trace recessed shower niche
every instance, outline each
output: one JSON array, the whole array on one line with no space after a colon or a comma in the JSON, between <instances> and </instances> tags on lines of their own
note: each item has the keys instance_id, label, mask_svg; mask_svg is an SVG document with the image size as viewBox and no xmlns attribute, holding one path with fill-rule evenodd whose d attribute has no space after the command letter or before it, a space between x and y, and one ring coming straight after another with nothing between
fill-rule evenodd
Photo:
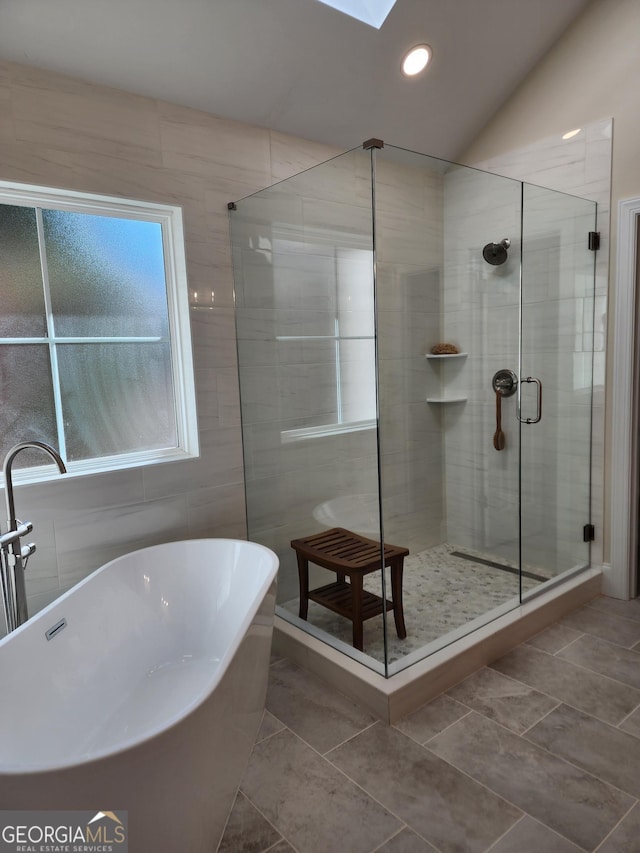
<instances>
[{"instance_id":1,"label":"recessed shower niche","mask_svg":"<svg viewBox=\"0 0 640 853\"><path fill-rule=\"evenodd\" d=\"M589 234L597 228L594 202L372 141L370 146L353 150L230 205L249 538L273 549L280 558L277 614L384 676L396 673L589 567L591 415L595 253L589 248ZM305 618L301 618L299 568L291 542L335 529L352 533L377 547L380 566L363 574L361 593L346 572L309 563L309 590L343 583L344 600L333 609L310 598ZM384 560L385 545L406 550L400 590ZM511 370L518 380L514 394L497 396L491 380L499 370ZM406 638L399 637L394 624L393 594L402 596ZM364 621L362 651L353 647L353 614ZM433 346L448 341L459 351L434 357ZM376 599L378 612L363 613L366 602Z\"/></svg>"}]
</instances>

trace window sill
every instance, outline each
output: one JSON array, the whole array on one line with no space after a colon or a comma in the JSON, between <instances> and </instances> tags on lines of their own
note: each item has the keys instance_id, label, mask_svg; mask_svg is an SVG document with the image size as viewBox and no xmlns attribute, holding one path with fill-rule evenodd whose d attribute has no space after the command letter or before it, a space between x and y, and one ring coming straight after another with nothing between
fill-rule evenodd
<instances>
[{"instance_id":1,"label":"window sill","mask_svg":"<svg viewBox=\"0 0 640 853\"><path fill-rule=\"evenodd\" d=\"M177 448L149 451L133 454L114 456L108 456L84 461L66 462L67 471L66 475L61 475L56 465L50 464L20 469L15 469L12 473L12 478L14 485L26 485L59 480L62 477L73 477L89 475L95 475L153 465L166 462L184 461L200 457L199 448L195 447L195 453ZM0 476L0 488L4 488L4 480Z\"/></svg>"}]
</instances>

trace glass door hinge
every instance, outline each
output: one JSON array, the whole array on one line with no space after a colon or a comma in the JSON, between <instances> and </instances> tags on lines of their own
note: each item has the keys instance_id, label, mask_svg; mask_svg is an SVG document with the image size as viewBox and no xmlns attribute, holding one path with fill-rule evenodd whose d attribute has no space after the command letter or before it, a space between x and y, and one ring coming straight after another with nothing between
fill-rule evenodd
<instances>
[{"instance_id":1,"label":"glass door hinge","mask_svg":"<svg viewBox=\"0 0 640 853\"><path fill-rule=\"evenodd\" d=\"M590 524L586 524L583 529L583 542L590 542L595 540L595 529L594 525Z\"/></svg>"},{"instance_id":2,"label":"glass door hinge","mask_svg":"<svg viewBox=\"0 0 640 853\"><path fill-rule=\"evenodd\" d=\"M592 231L588 233L588 248L592 251L596 251L600 249L600 232Z\"/></svg>"}]
</instances>

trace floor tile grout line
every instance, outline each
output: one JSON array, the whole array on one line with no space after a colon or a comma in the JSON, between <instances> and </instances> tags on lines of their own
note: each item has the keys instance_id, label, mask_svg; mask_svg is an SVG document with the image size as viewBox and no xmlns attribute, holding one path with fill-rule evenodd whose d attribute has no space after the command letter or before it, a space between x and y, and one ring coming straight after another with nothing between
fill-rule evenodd
<instances>
[{"instance_id":1,"label":"floor tile grout line","mask_svg":"<svg viewBox=\"0 0 640 853\"><path fill-rule=\"evenodd\" d=\"M574 769L580 772L626 796L638 801L638 797L634 794L621 788L616 784L602 778L595 773L582 767L564 756L554 752L546 747L527 737L521 736L526 743L536 747L555 758L565 763ZM616 728L608 724L612 728Z\"/></svg>"},{"instance_id":2,"label":"floor tile grout line","mask_svg":"<svg viewBox=\"0 0 640 853\"><path fill-rule=\"evenodd\" d=\"M413 711L400 718L400 720L407 719L413 716L437 700L446 697L452 701L465 707L467 707L465 704L454 698L449 695L449 691L465 681L467 677L472 677L468 676L445 690L430 698ZM396 723L390 724L389 725L396 728Z\"/></svg>"},{"instance_id":3,"label":"floor tile grout line","mask_svg":"<svg viewBox=\"0 0 640 853\"><path fill-rule=\"evenodd\" d=\"M634 640L631 645L625 645L594 633L592 631L584 630L584 634L590 637L609 644L615 647L631 651L633 646L637 644L638 640ZM640 629L640 622L630 622L635 626ZM573 627L572 625L568 625L566 627ZM632 620L623 620L628 622ZM574 628L575 631L580 629ZM593 611L598 613L601 611Z\"/></svg>"},{"instance_id":4,"label":"floor tile grout line","mask_svg":"<svg viewBox=\"0 0 640 853\"><path fill-rule=\"evenodd\" d=\"M623 718L620 722L616 724L616 728L618 728L621 732L622 730L625 734L629 734L637 738L638 736L621 728L622 725L632 716L637 713L640 708L640 703L636 707Z\"/></svg>"},{"instance_id":5,"label":"floor tile grout line","mask_svg":"<svg viewBox=\"0 0 640 853\"><path fill-rule=\"evenodd\" d=\"M263 741L267 740L275 734L277 734L279 730L271 733L262 738L258 739L258 736L263 725L266 715L270 714L281 726L286 727L284 723L277 717L268 710L265 705L263 716L260 723L256 737L254 741L252 749L258 744L263 742Z\"/></svg>"},{"instance_id":6,"label":"floor tile grout line","mask_svg":"<svg viewBox=\"0 0 640 853\"><path fill-rule=\"evenodd\" d=\"M527 816L536 821L548 829L573 844L580 849L582 848L577 842L573 841L565 836L555 828L544 822L541 818L534 815L521 806L516 804L485 784L469 773L436 753L429 749L433 754L450 764L453 767L464 775L465 775L473 781L485 788L491 793L521 812L523 816ZM590 776L603 784L609 785L611 784L599 779L588 772L572 764L565 759L552 753L547 750L543 750L558 759L564 761L576 769L580 772ZM516 824L520 822L520 818L509 828L511 829L516 826ZM622 791L620 792L626 796L634 796L629 794L626 792ZM638 802L636 798L632 798L636 801L632 805L629 810ZM628 812L625 813L625 817L628 813ZM536 746L538 744L531 744ZM501 725L498 722L497 725ZM512 731L511 734L515 734ZM529 740L527 743L531 743Z\"/></svg>"},{"instance_id":7,"label":"floor tile grout line","mask_svg":"<svg viewBox=\"0 0 640 853\"><path fill-rule=\"evenodd\" d=\"M596 675L607 680L635 691L640 695L640 689L632 685L592 669L588 666L564 659L565 658L557 658L581 670L582 670ZM623 646L618 648L624 648Z\"/></svg>"},{"instance_id":8,"label":"floor tile grout line","mask_svg":"<svg viewBox=\"0 0 640 853\"><path fill-rule=\"evenodd\" d=\"M579 713L589 717L613 729L617 729L619 725L596 715L595 714L577 706L566 700L559 700L559 703L566 706ZM625 734L630 734L634 737L638 737L629 732L625 732ZM632 715L637 710L637 706L631 713ZM558 697L550 697L554 699ZM627 719L628 715L623 719Z\"/></svg>"},{"instance_id":9,"label":"floor tile grout line","mask_svg":"<svg viewBox=\"0 0 640 853\"><path fill-rule=\"evenodd\" d=\"M491 664L488 664L486 668L490 669L494 672L541 695L556 702L562 703L564 701L556 696L517 678L514 676L493 668L493 663L496 663L501 659L499 658ZM550 657L554 657L554 655L547 653ZM514 650L519 647L517 645Z\"/></svg>"},{"instance_id":10,"label":"floor tile grout line","mask_svg":"<svg viewBox=\"0 0 640 853\"><path fill-rule=\"evenodd\" d=\"M609 782L582 768L565 758L514 732L506 726L485 716L474 709L470 709L468 714L451 724L447 729L469 716L472 712L481 716L513 735L520 738L528 744L540 749L544 752L565 763L580 772L585 774L598 781L617 790L624 795L634 797L632 795ZM319 757L324 759L347 779L355 785L383 808L390 814L401 822L410 827L410 829L422 838L425 838L413 827L375 797L363 786L353 779L343 770L339 767L328 757L331 752L338 748L338 746L334 747L326 752L325 754L321 753L294 731L285 726L285 730L289 731L297 738L304 743L316 753ZM420 744L404 732L399 732L411 741L446 763L465 776L495 796L499 798L524 814L529 814L526 810L512 802L502 795L466 771L436 753L436 752L426 745L438 735L436 735L424 744ZM371 729L375 725L385 725L383 721L377 720L369 726L364 731ZM528 815L542 824L544 822L532 815ZM346 740L351 740L358 736L359 732ZM596 717L593 717L601 722L610 725ZM581 709L574 708L574 710L580 711ZM553 827L547 827L555 831ZM560 702L559 704L569 704ZM428 839L423 839L430 843Z\"/></svg>"},{"instance_id":11,"label":"floor tile grout line","mask_svg":"<svg viewBox=\"0 0 640 853\"><path fill-rule=\"evenodd\" d=\"M597 853L597 851L601 850L606 841L608 840L626 819L634 808L639 804L637 800L621 818L618 822L602 840L594 850L593 853Z\"/></svg>"},{"instance_id":12,"label":"floor tile grout line","mask_svg":"<svg viewBox=\"0 0 640 853\"><path fill-rule=\"evenodd\" d=\"M567 643L553 652L553 657L557 656L568 648L572 645L580 640L586 636L586 632L581 632L579 636L571 640Z\"/></svg>"},{"instance_id":13,"label":"floor tile grout line","mask_svg":"<svg viewBox=\"0 0 640 853\"><path fill-rule=\"evenodd\" d=\"M523 821L528 817L530 819L543 826L551 832L574 846L579 853L590 853L585 848L572 841L564 835L526 812L524 812L521 818L486 850L484 853L489 853L496 848L499 843Z\"/></svg>"},{"instance_id":14,"label":"floor tile grout line","mask_svg":"<svg viewBox=\"0 0 640 853\"><path fill-rule=\"evenodd\" d=\"M588 632L583 632L580 637L576 638L564 647L558 650L554 655L560 654L562 652L576 641L581 639L588 638L605 644L613 649L632 652L637 655L640 652L640 641L634 642L633 646L625 646L610 639ZM634 623L640 627L640 620L639 622ZM637 645L639 648L636 650Z\"/></svg>"},{"instance_id":15,"label":"floor tile grout line","mask_svg":"<svg viewBox=\"0 0 640 853\"><path fill-rule=\"evenodd\" d=\"M636 619L623 616L621 614L615 613L609 610L605 609L598 608L593 606L591 602L588 602L584 607L609 617L613 619L621 619L628 622L638 625L640 624L640 618Z\"/></svg>"},{"instance_id":16,"label":"floor tile grout line","mask_svg":"<svg viewBox=\"0 0 640 853\"><path fill-rule=\"evenodd\" d=\"M524 738L529 732L564 704L562 701L558 701L554 708L551 709L540 717L537 721L533 723L521 732L516 732L519 736Z\"/></svg>"},{"instance_id":17,"label":"floor tile grout line","mask_svg":"<svg viewBox=\"0 0 640 853\"><path fill-rule=\"evenodd\" d=\"M234 799L231 808L230 808L226 818L223 830L215 850L215 853L218 853L219 850L227 830L233 809L235 806L239 796L241 796L240 785L238 785ZM243 793L242 796L246 796Z\"/></svg>"},{"instance_id":18,"label":"floor tile grout line","mask_svg":"<svg viewBox=\"0 0 640 853\"><path fill-rule=\"evenodd\" d=\"M300 853L299 848L295 847L288 839L283 836L282 835L281 839L263 851L259 851L259 853L267 853L276 849L284 840L294 852L295 853Z\"/></svg>"},{"instance_id":19,"label":"floor tile grout line","mask_svg":"<svg viewBox=\"0 0 640 853\"><path fill-rule=\"evenodd\" d=\"M254 741L254 747L259 744L264 742L270 739L275 735L282 731L284 729L280 729L267 735L259 740L256 739L255 743ZM286 728L286 726L283 727Z\"/></svg>"},{"instance_id":20,"label":"floor tile grout line","mask_svg":"<svg viewBox=\"0 0 640 853\"><path fill-rule=\"evenodd\" d=\"M428 841L402 818L385 805L328 758L328 753L338 748L334 747L325 754L321 753L303 738L294 731L288 727L285 727L293 736L312 750L318 757L324 761L360 790L365 793L367 797L373 801L403 825L400 829L408 827L423 840ZM384 725L383 721L375 720L366 730L370 729L377 724Z\"/></svg>"},{"instance_id":21,"label":"floor tile grout line","mask_svg":"<svg viewBox=\"0 0 640 853\"><path fill-rule=\"evenodd\" d=\"M398 831L399 832L404 828L408 828L423 840L430 844L432 843L420 833L410 824L389 807L372 794L358 782L350 777L346 772L332 762L327 758L328 763L346 779L354 785L369 798L402 824Z\"/></svg>"},{"instance_id":22,"label":"floor tile grout line","mask_svg":"<svg viewBox=\"0 0 640 853\"><path fill-rule=\"evenodd\" d=\"M348 743L353 739L363 733L367 731L381 721L379 720L374 720L370 724L354 733L332 747L331 747L324 753L319 753L322 757L326 757L327 753L344 745Z\"/></svg>"},{"instance_id":23,"label":"floor tile grout line","mask_svg":"<svg viewBox=\"0 0 640 853\"><path fill-rule=\"evenodd\" d=\"M242 791L242 784L244 780L244 776L248 769L249 765L251 761L251 755L249 761L246 768L238 788L238 794L242 794L263 818L281 837L281 838L270 847L266 849L263 853L280 843L280 841L285 840L293 849L297 853L298 853L298 849L293 844L277 826L273 823L253 801L243 789ZM283 724L283 729L281 729L277 732L272 733L272 734L258 742L254 742L254 746L252 749L252 755L253 753L253 748L259 743L263 743L276 735L281 733L286 730L291 731L279 718L272 714L273 717ZM295 735L292 731L291 733ZM265 707L265 711L267 710Z\"/></svg>"},{"instance_id":24,"label":"floor tile grout line","mask_svg":"<svg viewBox=\"0 0 640 853\"><path fill-rule=\"evenodd\" d=\"M328 757L335 747L323 755L316 750L301 737L291 730L289 730L296 737L308 746L353 784L361 790L370 798L422 839L433 846L433 842L426 838L414 827L398 815L392 809L377 798L362 785L352 778L348 773L338 766ZM526 810L512 802L466 771L436 753L425 745L421 745L403 732L399 732L421 748L426 750L433 756L442 761L485 790L495 797L508 804L523 815L527 814L533 819L541 823L539 819L529 814ZM376 725L386 725L383 721L378 720L367 728L369 729ZM496 724L513 734L513 732L500 724ZM469 714L475 711L471 708ZM461 720L470 715L466 714ZM519 821L519 817L512 826Z\"/></svg>"},{"instance_id":25,"label":"floor tile grout line","mask_svg":"<svg viewBox=\"0 0 640 853\"><path fill-rule=\"evenodd\" d=\"M602 673L591 669L587 666L561 658L556 658L556 655L546 652L535 647L531 647L536 651L546 655L551 658L554 658L577 668L578 669L592 674L634 691L640 695L640 689L629 684L618 680L610 676L605 675ZM540 690L527 682L522 682L527 686L540 692ZM488 666L493 669L493 664L497 663L502 658L498 658ZM551 694L544 694L552 697L550 698L559 698L554 696ZM516 646L510 651L514 651L520 646ZM506 673L500 673L509 677ZM624 648L623 646L618 648ZM510 655L510 652L506 653ZM502 656L506 658L506 655ZM498 670L496 671L500 672L502 671Z\"/></svg>"},{"instance_id":26,"label":"floor tile grout line","mask_svg":"<svg viewBox=\"0 0 640 853\"><path fill-rule=\"evenodd\" d=\"M239 793L241 793L253 807L269 825L280 837L275 843L261 852L264 853L280 843L284 840L288 844L298 853L298 849L287 837L263 812L244 791L239 788Z\"/></svg>"},{"instance_id":27,"label":"floor tile grout line","mask_svg":"<svg viewBox=\"0 0 640 853\"><path fill-rule=\"evenodd\" d=\"M371 851L371 853L378 853L382 847L391 841L399 835L406 829L408 828L406 824L399 829L390 836L384 840Z\"/></svg>"},{"instance_id":28,"label":"floor tile grout line","mask_svg":"<svg viewBox=\"0 0 640 853\"><path fill-rule=\"evenodd\" d=\"M503 795L497 792L486 784L475 777L473 775L442 756L439 755L432 749L426 745L422 747L433 756L443 761L458 772L488 792L493 796L498 798L522 814L517 818L507 832L511 829L526 815L535 820L539 820L532 815L523 808L517 805Z\"/></svg>"},{"instance_id":29,"label":"floor tile grout line","mask_svg":"<svg viewBox=\"0 0 640 853\"><path fill-rule=\"evenodd\" d=\"M529 816L526 812L523 812L520 818L487 848L483 853L488 853L492 850L513 830L523 821Z\"/></svg>"},{"instance_id":30,"label":"floor tile grout line","mask_svg":"<svg viewBox=\"0 0 640 853\"><path fill-rule=\"evenodd\" d=\"M624 795L638 801L636 796L625 791L613 784L580 767L567 759L532 741L515 733L502 724L494 720L489 720L493 723L511 734L519 738L529 745L534 746L551 756L565 763L581 773L583 773L599 782L612 788ZM484 787L496 796L501 798L523 812L529 814L524 808L513 803L505 797L482 782L466 771L441 756L430 747L426 746L423 747L437 757L445 761L465 775ZM540 819L530 815L534 820L543 823Z\"/></svg>"},{"instance_id":31,"label":"floor tile grout line","mask_svg":"<svg viewBox=\"0 0 640 853\"><path fill-rule=\"evenodd\" d=\"M379 721L375 721L368 726L355 733L345 740L335 746L325 754L323 754L316 750L302 738L301 738L287 726L274 714L273 717L284 727L280 731L286 730L290 731L297 737L317 753L320 757L325 759L334 769L338 770L342 775L374 801L378 803L386 812L392 815L403 825L391 838L395 837L402 832L405 826L413 832L416 832L411 826L382 803L372 796L366 788L356 782L347 774L334 764L327 756L327 754L338 748L366 731L376 724ZM629 712L617 725L606 720L602 720L598 717L592 714L589 714L581 708L577 708L569 703L565 702L557 697L552 696L541 691L536 687L521 681L517 678L507 675L504 673L500 673L500 674L537 692L548 696L558 703L557 705L535 723L522 733L517 733L505 726L502 727L519 737L522 737L525 742L529 743L533 743L527 736L533 728L561 705L565 704L569 707L573 708L583 714L599 721L613 729L619 729L619 726L634 713L637 708ZM622 790L612 783L600 778L598 775L575 765L562 756L558 755L554 752L534 743L536 747L544 751L558 759L574 767L581 772L596 779L602 783L608 785L633 799L633 803L628 810L598 846L596 849L600 849L605 840L611 836L611 835L638 803L638 799L634 795ZM618 648L624 648L631 651L635 651L633 649L629 649L629 647L621 646L603 638L586 632L568 643L560 649L557 650L552 654L534 646L537 651L542 651L552 657L556 656L577 641L580 637L589 636ZM632 685L627 684L616 679L593 670L586 666L565 660L565 662L569 663L577 668L597 675L624 686L635 689ZM470 778L477 784L479 784L484 787L494 795L506 802L510 802L488 786L476 779L470 774L469 774L444 759L440 756L437 757L454 767L457 771L462 773ZM521 817L517 820L507 832L506 834L522 820L524 816L529 813L521 807L514 804L510 804L521 813ZM428 749L427 743L438 735L434 735L422 744L410 736L400 730L398 730L414 743L416 743L426 749ZM453 725L468 716L471 711L476 710L472 708L469 708L468 712L454 722L445 727L440 734L449 729ZM261 743L272 737L280 732L274 732L260 741L256 741L256 744ZM282 837L286 843L290 844L287 838L274 826L275 831ZM464 707L468 707L462 702L449 696L451 700L457 702ZM546 826L542 821L532 815L528 815L533 819ZM493 849L497 843L497 839L488 849L489 850ZM547 827L559 836L564 837L554 829ZM501 724L490 718L486 718L499 725ZM281 663L282 659L275 662L276 666ZM272 847L278 845L281 841L277 841ZM274 825L265 817L270 826ZM416 833L419 837L424 838L420 833ZM441 695L448 695L446 690ZM475 712L483 716L485 716L479 711ZM255 804L248 798L251 803L255 808ZM426 839L430 845L433 843ZM258 810L261 815L262 813L258 808ZM560 660L564 660L564 658L559 658ZM388 842L382 842L383 845ZM428 752L432 752L430 748ZM625 620L628 621L635 621L633 620ZM246 796L243 791L243 796ZM500 670L493 670L498 672ZM379 849L380 845L376 848ZM628 734L632 733L624 732Z\"/></svg>"},{"instance_id":32,"label":"floor tile grout line","mask_svg":"<svg viewBox=\"0 0 640 853\"><path fill-rule=\"evenodd\" d=\"M463 714L460 718L449 724L443 729L441 731L434 734L426 740L422 742L418 742L423 747L436 737L443 733L447 731L453 726L465 719L475 710L467 706L463 703L459 703L464 706L463 707L467 708L467 713Z\"/></svg>"},{"instance_id":33,"label":"floor tile grout line","mask_svg":"<svg viewBox=\"0 0 640 853\"><path fill-rule=\"evenodd\" d=\"M232 812L239 796L241 796L249 802L251 806L255 809L274 831L280 836L278 840L259 853L267 853L267 851L278 845L282 840L286 840L292 846L294 850L297 850L282 833L263 813L245 792L241 790L241 786L238 787L232 807L227 817L222 835L215 852L218 853L228 827Z\"/></svg>"},{"instance_id":34,"label":"floor tile grout line","mask_svg":"<svg viewBox=\"0 0 640 853\"><path fill-rule=\"evenodd\" d=\"M422 840L431 845L434 849L440 853L440 849L434 843L428 839L413 826L395 812L390 806L386 805L352 777L344 770L334 763L327 757L328 753L322 757L346 779L354 785L365 794L369 798L400 822L403 826L399 828L393 837L401 832L405 828L409 829ZM372 725L385 725L384 721L377 721ZM411 741L416 745L420 746L416 741ZM387 839L383 844L391 839Z\"/></svg>"}]
</instances>

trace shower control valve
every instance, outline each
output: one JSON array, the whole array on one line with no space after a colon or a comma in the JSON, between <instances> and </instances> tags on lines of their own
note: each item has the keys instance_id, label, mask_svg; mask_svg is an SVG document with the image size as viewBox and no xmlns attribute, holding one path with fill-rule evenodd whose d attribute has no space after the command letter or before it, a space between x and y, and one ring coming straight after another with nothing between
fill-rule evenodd
<instances>
[{"instance_id":1,"label":"shower control valve","mask_svg":"<svg viewBox=\"0 0 640 853\"><path fill-rule=\"evenodd\" d=\"M515 373L508 369L501 369L494 374L492 381L492 386L495 392L500 394L501 397L510 397L516 392L518 384L518 379Z\"/></svg>"}]
</instances>

